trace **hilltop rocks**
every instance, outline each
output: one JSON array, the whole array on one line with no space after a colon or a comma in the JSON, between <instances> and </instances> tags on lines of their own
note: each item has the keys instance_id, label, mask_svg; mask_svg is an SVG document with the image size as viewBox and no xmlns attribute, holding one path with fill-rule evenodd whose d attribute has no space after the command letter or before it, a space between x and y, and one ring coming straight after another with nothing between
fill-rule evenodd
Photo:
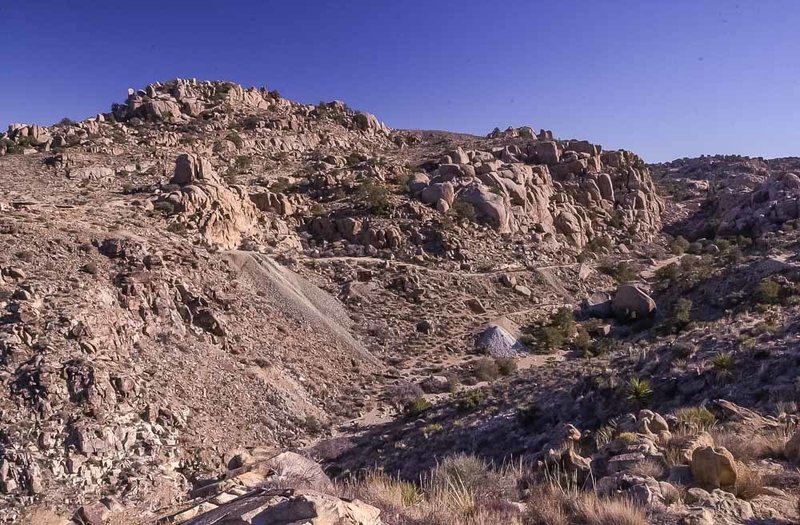
<instances>
[{"instance_id":1,"label":"hilltop rocks","mask_svg":"<svg viewBox=\"0 0 800 525\"><path fill-rule=\"evenodd\" d=\"M373 115L369 113L356 113L353 117L353 121L358 130L370 133L388 133L388 128L383 124Z\"/></svg>"},{"instance_id":2,"label":"hilltop rocks","mask_svg":"<svg viewBox=\"0 0 800 525\"><path fill-rule=\"evenodd\" d=\"M611 304L614 315L621 319L628 320L634 320L643 319L654 314L656 307L655 301L646 293L638 287L633 285L621 285L617 290Z\"/></svg>"},{"instance_id":3,"label":"hilltop rocks","mask_svg":"<svg viewBox=\"0 0 800 525\"><path fill-rule=\"evenodd\" d=\"M601 154L602 147L584 141L563 142L550 139L532 141L524 148L512 144L487 150L466 151L461 148L445 151L438 161L438 166L431 176L413 175L408 188L425 203L445 212L460 202L469 204L474 208L477 220L487 223L500 233L535 231L546 235L559 236L568 244L580 249L602 230L608 234L618 228L620 235L634 233L648 239L659 227L663 203L657 196L649 174L635 155L627 152L608 152ZM454 201L440 198L441 189L435 184L451 183L454 193ZM622 228L613 221L621 222L628 227ZM634 163L640 168L628 167Z\"/></svg>"}]
</instances>

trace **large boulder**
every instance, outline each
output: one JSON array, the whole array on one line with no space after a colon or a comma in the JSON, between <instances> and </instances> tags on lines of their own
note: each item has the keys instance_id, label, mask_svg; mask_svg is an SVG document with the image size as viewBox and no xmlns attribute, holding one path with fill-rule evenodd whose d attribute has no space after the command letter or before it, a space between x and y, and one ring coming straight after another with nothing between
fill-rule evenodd
<instances>
[{"instance_id":1,"label":"large boulder","mask_svg":"<svg viewBox=\"0 0 800 525\"><path fill-rule=\"evenodd\" d=\"M419 172L411 175L409 179L408 184L409 191L415 194L420 192L427 187L430 182L430 179L427 174Z\"/></svg>"},{"instance_id":2,"label":"large boulder","mask_svg":"<svg viewBox=\"0 0 800 525\"><path fill-rule=\"evenodd\" d=\"M460 194L459 198L468 203L473 205L478 216L484 218L496 229L501 233L507 233L511 231L510 224L510 213L506 200L503 196L493 193L483 186L473 186Z\"/></svg>"},{"instance_id":3,"label":"large boulder","mask_svg":"<svg viewBox=\"0 0 800 525\"><path fill-rule=\"evenodd\" d=\"M307 492L290 498L264 511L259 519L253 521L253 525L298 525L302 523L317 525L381 525L380 510L359 500L348 501L332 496L320 493Z\"/></svg>"},{"instance_id":4,"label":"large boulder","mask_svg":"<svg viewBox=\"0 0 800 525\"><path fill-rule=\"evenodd\" d=\"M455 195L454 186L448 182L444 182L442 183L434 183L424 188L420 194L420 199L427 204L435 204L440 200L445 201L448 205L452 205Z\"/></svg>"},{"instance_id":5,"label":"large boulder","mask_svg":"<svg viewBox=\"0 0 800 525\"><path fill-rule=\"evenodd\" d=\"M710 488L729 488L735 486L737 478L737 470L735 460L733 456L728 450L723 447L702 446L695 449L692 454L691 469L692 475L696 483L702 486Z\"/></svg>"},{"instance_id":6,"label":"large boulder","mask_svg":"<svg viewBox=\"0 0 800 525\"><path fill-rule=\"evenodd\" d=\"M519 330L505 318L491 322L479 335L476 340L476 350L494 357L512 357L516 355L524 349L524 345L518 340Z\"/></svg>"},{"instance_id":7,"label":"large boulder","mask_svg":"<svg viewBox=\"0 0 800 525\"><path fill-rule=\"evenodd\" d=\"M632 320L643 319L653 315L657 307L655 301L646 293L637 286L628 284L619 286L611 304L614 315L619 318L625 320Z\"/></svg>"},{"instance_id":8,"label":"large boulder","mask_svg":"<svg viewBox=\"0 0 800 525\"><path fill-rule=\"evenodd\" d=\"M301 487L326 492L333 492L334 488L330 479L318 463L304 456L288 451L282 453L267 461L267 465L274 471L274 480L283 486Z\"/></svg>"},{"instance_id":9,"label":"large boulder","mask_svg":"<svg viewBox=\"0 0 800 525\"><path fill-rule=\"evenodd\" d=\"M532 143L533 151L539 162L550 165L559 163L561 157L561 153L557 143L552 141L537 141L539 142Z\"/></svg>"},{"instance_id":10,"label":"large boulder","mask_svg":"<svg viewBox=\"0 0 800 525\"><path fill-rule=\"evenodd\" d=\"M614 202L615 198L614 189L612 181L610 176L605 173L601 173L598 177L597 181L597 185L599 189L601 197L607 201Z\"/></svg>"},{"instance_id":11,"label":"large boulder","mask_svg":"<svg viewBox=\"0 0 800 525\"><path fill-rule=\"evenodd\" d=\"M176 160L173 176L170 180L170 183L182 186L191 184L210 183L218 184L220 181L213 169L210 162L206 159L195 155L183 153L179 155Z\"/></svg>"}]
</instances>

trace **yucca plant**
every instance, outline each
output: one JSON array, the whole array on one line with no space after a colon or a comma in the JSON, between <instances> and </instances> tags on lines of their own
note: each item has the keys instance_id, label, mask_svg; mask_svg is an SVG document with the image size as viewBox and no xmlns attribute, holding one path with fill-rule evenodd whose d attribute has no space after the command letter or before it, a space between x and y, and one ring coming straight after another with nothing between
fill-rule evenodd
<instances>
[{"instance_id":1,"label":"yucca plant","mask_svg":"<svg viewBox=\"0 0 800 525\"><path fill-rule=\"evenodd\" d=\"M711 358L710 362L719 379L724 379L732 375L735 364L733 355L728 352L720 352Z\"/></svg>"},{"instance_id":2,"label":"yucca plant","mask_svg":"<svg viewBox=\"0 0 800 525\"><path fill-rule=\"evenodd\" d=\"M646 379L638 378L631 378L627 384L626 389L627 398L637 404L642 405L646 404L652 396L653 392L650 381Z\"/></svg>"},{"instance_id":3,"label":"yucca plant","mask_svg":"<svg viewBox=\"0 0 800 525\"><path fill-rule=\"evenodd\" d=\"M711 411L704 407L695 406L682 408L676 411L675 414L679 422L696 431L709 430L715 426L716 422L716 418Z\"/></svg>"}]
</instances>

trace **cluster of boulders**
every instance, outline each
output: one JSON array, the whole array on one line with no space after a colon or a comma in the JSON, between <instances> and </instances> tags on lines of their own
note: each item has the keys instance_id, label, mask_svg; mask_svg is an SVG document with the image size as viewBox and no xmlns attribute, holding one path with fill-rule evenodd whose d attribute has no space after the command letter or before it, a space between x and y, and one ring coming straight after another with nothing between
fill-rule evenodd
<instances>
[{"instance_id":1,"label":"cluster of boulders","mask_svg":"<svg viewBox=\"0 0 800 525\"><path fill-rule=\"evenodd\" d=\"M627 235L636 231L646 238L653 235L659 227L663 203L657 196L649 174L635 155L625 151L602 152L601 147L585 141L557 141L543 131L541 140L535 135L524 145L511 144L486 150L466 151L460 148L445 152L432 172L413 174L408 183L409 190L425 203L444 213L453 208L471 207L477 219L483 219L501 233L523 231L543 238L559 235L579 249L599 234L613 234L616 228Z\"/></svg>"},{"instance_id":2,"label":"cluster of boulders","mask_svg":"<svg viewBox=\"0 0 800 525\"><path fill-rule=\"evenodd\" d=\"M715 190L710 196L716 206L716 215L719 221L718 233L722 235L749 234L770 231L789 221L800 219L800 176L792 172L774 173L751 191L741 192L727 186Z\"/></svg>"},{"instance_id":3,"label":"cluster of boulders","mask_svg":"<svg viewBox=\"0 0 800 525\"><path fill-rule=\"evenodd\" d=\"M593 435L598 450L588 458L580 454L581 444L587 436L571 425L567 426L544 457L544 462L573 477L580 484L591 486L601 496L625 496L650 509L667 509L683 516L681 523L689 525L736 524L755 518L754 503L737 497L742 466L726 448L717 444L711 434L673 416L664 416L649 410L642 410L637 414L628 414L612 421ZM770 505L769 496L790 500L782 490L761 486L759 494L749 494L750 497L765 495L764 505ZM799 433L786 444L787 458L800 441Z\"/></svg>"},{"instance_id":4,"label":"cluster of boulders","mask_svg":"<svg viewBox=\"0 0 800 525\"><path fill-rule=\"evenodd\" d=\"M636 321L650 318L656 313L657 307L655 300L638 284L627 283L619 286L613 295L605 292L595 292L584 300L582 306L583 311L588 317L603 318L609 318L614 317L621 321Z\"/></svg>"}]
</instances>

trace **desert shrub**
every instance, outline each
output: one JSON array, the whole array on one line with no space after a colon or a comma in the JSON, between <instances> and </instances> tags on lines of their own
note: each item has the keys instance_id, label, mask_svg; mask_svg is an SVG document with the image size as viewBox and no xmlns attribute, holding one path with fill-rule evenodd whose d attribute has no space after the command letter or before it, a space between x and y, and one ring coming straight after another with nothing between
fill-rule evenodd
<instances>
[{"instance_id":1,"label":"desert shrub","mask_svg":"<svg viewBox=\"0 0 800 525\"><path fill-rule=\"evenodd\" d=\"M153 205L153 209L166 215L172 215L175 211L175 205L168 201L157 201Z\"/></svg>"},{"instance_id":2,"label":"desert shrub","mask_svg":"<svg viewBox=\"0 0 800 525\"><path fill-rule=\"evenodd\" d=\"M455 395L456 403L456 408L461 412L471 412L478 408L486 400L486 395L483 390L475 388L475 389L466 390L458 393Z\"/></svg>"},{"instance_id":3,"label":"desert shrub","mask_svg":"<svg viewBox=\"0 0 800 525\"><path fill-rule=\"evenodd\" d=\"M312 435L317 435L321 433L324 429L323 425L316 417L312 415L308 415L304 420L302 426Z\"/></svg>"},{"instance_id":4,"label":"desert shrub","mask_svg":"<svg viewBox=\"0 0 800 525\"><path fill-rule=\"evenodd\" d=\"M473 376L482 381L494 381L500 374L499 367L495 360L487 357L485 358L481 358L474 362L472 369Z\"/></svg>"},{"instance_id":5,"label":"desert shrub","mask_svg":"<svg viewBox=\"0 0 800 525\"><path fill-rule=\"evenodd\" d=\"M516 411L517 421L523 426L530 426L536 423L540 414L540 411L537 405L533 403L529 403L518 406Z\"/></svg>"},{"instance_id":6,"label":"desert shrub","mask_svg":"<svg viewBox=\"0 0 800 525\"><path fill-rule=\"evenodd\" d=\"M461 200L456 200L451 207L450 211L457 219L471 222L475 222L477 219L477 215L474 207L471 203Z\"/></svg>"},{"instance_id":7,"label":"desert shrub","mask_svg":"<svg viewBox=\"0 0 800 525\"><path fill-rule=\"evenodd\" d=\"M617 440L621 443L625 445L633 445L639 443L639 438L635 432L622 432L617 436Z\"/></svg>"},{"instance_id":8,"label":"desert shrub","mask_svg":"<svg viewBox=\"0 0 800 525\"><path fill-rule=\"evenodd\" d=\"M407 416L413 418L419 416L431 408L432 408L432 403L423 397L419 397L409 402L404 406L403 413Z\"/></svg>"},{"instance_id":9,"label":"desert shrub","mask_svg":"<svg viewBox=\"0 0 800 525\"><path fill-rule=\"evenodd\" d=\"M242 121L242 128L250 131L254 130L258 128L261 121L261 119L255 115L251 115L246 117Z\"/></svg>"},{"instance_id":10,"label":"desert shrub","mask_svg":"<svg viewBox=\"0 0 800 525\"><path fill-rule=\"evenodd\" d=\"M713 429L712 434L717 445L727 449L739 460L746 462L758 461L766 458L777 459L784 459L785 453L785 443L791 437L791 433L787 433L785 429L777 429L764 432L753 432L743 433L725 429Z\"/></svg>"},{"instance_id":11,"label":"desert shrub","mask_svg":"<svg viewBox=\"0 0 800 525\"><path fill-rule=\"evenodd\" d=\"M673 281L677 280L680 276L681 272L681 268L678 264L673 262L656 270L655 275L656 279L663 282L668 281Z\"/></svg>"},{"instance_id":12,"label":"desert shrub","mask_svg":"<svg viewBox=\"0 0 800 525\"><path fill-rule=\"evenodd\" d=\"M703 244L699 242L696 241L689 244L686 249L687 252L694 255L698 255L702 253L703 249Z\"/></svg>"},{"instance_id":13,"label":"desert shrub","mask_svg":"<svg viewBox=\"0 0 800 525\"><path fill-rule=\"evenodd\" d=\"M518 367L517 363L515 359L510 357L503 357L501 358L496 358L495 361L500 375L505 376L511 375L517 371Z\"/></svg>"},{"instance_id":14,"label":"desert shrub","mask_svg":"<svg viewBox=\"0 0 800 525\"><path fill-rule=\"evenodd\" d=\"M551 326L545 326L539 328L534 336L534 340L536 344L536 349L537 353L552 353L563 347L565 340L563 333L557 327Z\"/></svg>"},{"instance_id":15,"label":"desert shrub","mask_svg":"<svg viewBox=\"0 0 800 525\"><path fill-rule=\"evenodd\" d=\"M644 459L646 460L635 463L627 472L632 475L640 477L651 477L657 479L663 479L668 474L666 465L660 461L650 458Z\"/></svg>"},{"instance_id":16,"label":"desert shrub","mask_svg":"<svg viewBox=\"0 0 800 525\"><path fill-rule=\"evenodd\" d=\"M677 236L670 244L670 249L673 254L678 255L682 255L686 251L689 246L689 241L682 236Z\"/></svg>"},{"instance_id":17,"label":"desert shrub","mask_svg":"<svg viewBox=\"0 0 800 525\"><path fill-rule=\"evenodd\" d=\"M638 405L644 405L648 403L653 393L650 381L646 379L638 378L635 377L630 379L626 385L625 392L628 399Z\"/></svg>"},{"instance_id":18,"label":"desert shrub","mask_svg":"<svg viewBox=\"0 0 800 525\"><path fill-rule=\"evenodd\" d=\"M615 265L601 265L598 270L614 278L618 283L622 283L632 281L637 278L637 273L633 267L628 263L623 261L618 263Z\"/></svg>"},{"instance_id":19,"label":"desert shrub","mask_svg":"<svg viewBox=\"0 0 800 525\"><path fill-rule=\"evenodd\" d=\"M535 347L537 353L551 353L560 349L565 345L566 341L574 337L577 332L577 326L571 309L566 307L562 307L552 316L548 323L532 327L530 337L523 337L522 342Z\"/></svg>"},{"instance_id":20,"label":"desert shrub","mask_svg":"<svg viewBox=\"0 0 800 525\"><path fill-rule=\"evenodd\" d=\"M235 169L241 172L251 167L252 163L252 157L249 155L240 155L236 157L234 165Z\"/></svg>"},{"instance_id":21,"label":"desert shrub","mask_svg":"<svg viewBox=\"0 0 800 525\"><path fill-rule=\"evenodd\" d=\"M636 505L632 500L626 499L601 498L592 492L583 493L577 501L575 514L579 521L575 521L572 523L584 523L588 525L646 525L650 523L643 510Z\"/></svg>"},{"instance_id":22,"label":"desert shrub","mask_svg":"<svg viewBox=\"0 0 800 525\"><path fill-rule=\"evenodd\" d=\"M387 397L390 403L396 408L402 408L417 399L423 397L424 393L419 385L412 383L402 383L391 387L387 391Z\"/></svg>"},{"instance_id":23,"label":"desert shrub","mask_svg":"<svg viewBox=\"0 0 800 525\"><path fill-rule=\"evenodd\" d=\"M613 245L613 240L609 237L604 235L593 237L593 239L586 245L586 251L595 253L602 252L610 250Z\"/></svg>"},{"instance_id":24,"label":"desert shrub","mask_svg":"<svg viewBox=\"0 0 800 525\"><path fill-rule=\"evenodd\" d=\"M561 307L554 315L551 321L551 325L559 330L565 338L570 338L574 336L576 332L576 323L571 309L567 307Z\"/></svg>"},{"instance_id":25,"label":"desert shrub","mask_svg":"<svg viewBox=\"0 0 800 525\"><path fill-rule=\"evenodd\" d=\"M735 495L741 499L747 500L763 494L763 490L766 484L763 476L758 472L750 467L744 462L736 461L736 469L737 475L734 490Z\"/></svg>"},{"instance_id":26,"label":"desert shrub","mask_svg":"<svg viewBox=\"0 0 800 525\"><path fill-rule=\"evenodd\" d=\"M238 133L232 130L226 137L226 139L234 144L237 149L241 149L244 145L244 141Z\"/></svg>"},{"instance_id":27,"label":"desert shrub","mask_svg":"<svg viewBox=\"0 0 800 525\"><path fill-rule=\"evenodd\" d=\"M763 279L758 286L758 298L761 303L766 304L774 304L778 303L781 289L780 284L771 279Z\"/></svg>"},{"instance_id":28,"label":"desert shrub","mask_svg":"<svg viewBox=\"0 0 800 525\"><path fill-rule=\"evenodd\" d=\"M669 320L670 324L677 330L680 330L691 322L692 301L685 298L680 298L673 304Z\"/></svg>"},{"instance_id":29,"label":"desert shrub","mask_svg":"<svg viewBox=\"0 0 800 525\"><path fill-rule=\"evenodd\" d=\"M592 340L590 335L588 331L582 326L578 326L575 337L573 343L576 349L582 353L585 356L593 355L592 348Z\"/></svg>"},{"instance_id":30,"label":"desert shrub","mask_svg":"<svg viewBox=\"0 0 800 525\"><path fill-rule=\"evenodd\" d=\"M390 203L388 197L388 190L370 179L360 185L358 189L358 196L362 203L373 213L377 215L385 215L390 210Z\"/></svg>"},{"instance_id":31,"label":"desert shrub","mask_svg":"<svg viewBox=\"0 0 800 525\"><path fill-rule=\"evenodd\" d=\"M593 357L602 356L622 348L622 343L616 339L608 338L600 338L591 345L590 352Z\"/></svg>"},{"instance_id":32,"label":"desert shrub","mask_svg":"<svg viewBox=\"0 0 800 525\"><path fill-rule=\"evenodd\" d=\"M602 426L595 432L594 439L596 448L600 449L609 443L614 439L618 427L617 421L612 419Z\"/></svg>"},{"instance_id":33,"label":"desert shrub","mask_svg":"<svg viewBox=\"0 0 800 525\"><path fill-rule=\"evenodd\" d=\"M182 234L186 233L187 229L185 224L178 221L170 223L167 227L167 231L178 234Z\"/></svg>"},{"instance_id":34,"label":"desert shrub","mask_svg":"<svg viewBox=\"0 0 800 525\"><path fill-rule=\"evenodd\" d=\"M422 433L426 439L433 435L443 431L444 427L440 424L436 423L425 425L422 429Z\"/></svg>"},{"instance_id":35,"label":"desert shrub","mask_svg":"<svg viewBox=\"0 0 800 525\"><path fill-rule=\"evenodd\" d=\"M670 348L673 358L680 359L684 359L688 358L696 352L696 348L694 344L686 342L674 342Z\"/></svg>"}]
</instances>

